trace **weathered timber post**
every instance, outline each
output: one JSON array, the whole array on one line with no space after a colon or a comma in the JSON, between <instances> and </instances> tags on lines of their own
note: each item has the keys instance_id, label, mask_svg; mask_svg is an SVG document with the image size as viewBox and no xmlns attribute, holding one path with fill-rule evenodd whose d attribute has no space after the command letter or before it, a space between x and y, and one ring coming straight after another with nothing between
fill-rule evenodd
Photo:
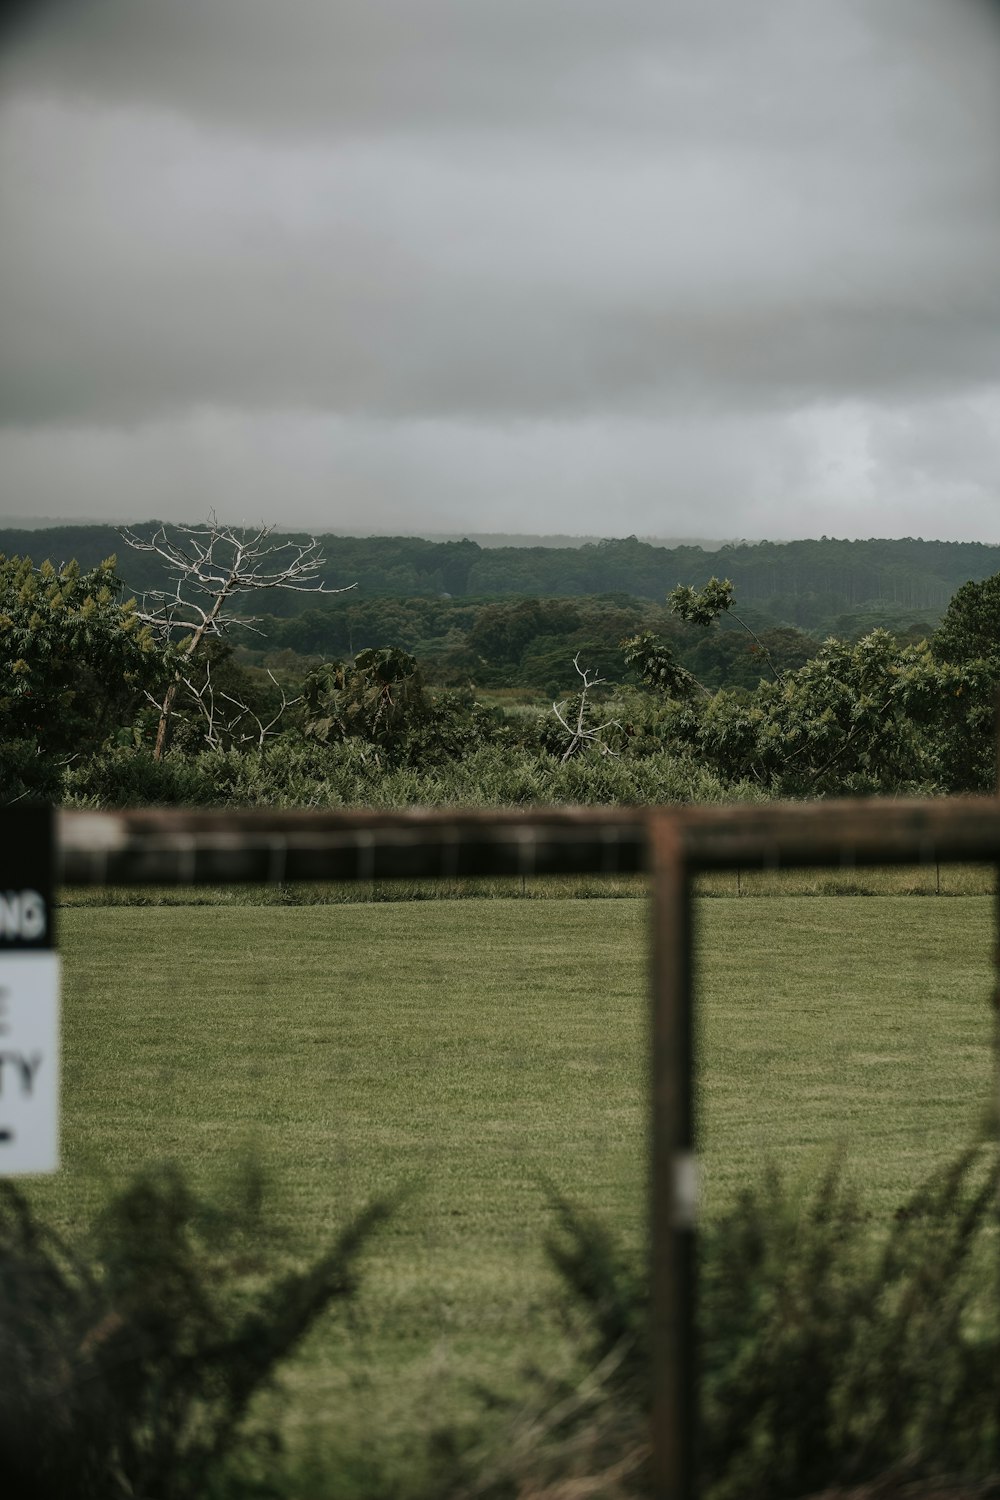
<instances>
[{"instance_id":1,"label":"weathered timber post","mask_svg":"<svg viewBox=\"0 0 1000 1500\"><path fill-rule=\"evenodd\" d=\"M652 913L652 983L650 1247L653 1493L657 1500L691 1500L696 1488L697 1372L695 1358L696 1241L696 1163L693 1134L693 1040L691 892L680 821L676 814L659 810L651 815Z\"/></svg>"}]
</instances>

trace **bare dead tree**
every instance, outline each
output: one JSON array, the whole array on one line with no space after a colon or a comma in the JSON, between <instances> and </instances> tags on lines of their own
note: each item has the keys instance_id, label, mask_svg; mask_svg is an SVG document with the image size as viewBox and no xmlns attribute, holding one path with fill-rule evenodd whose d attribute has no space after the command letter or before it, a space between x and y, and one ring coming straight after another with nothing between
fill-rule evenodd
<instances>
[{"instance_id":1,"label":"bare dead tree","mask_svg":"<svg viewBox=\"0 0 1000 1500\"><path fill-rule=\"evenodd\" d=\"M133 550L155 554L163 560L172 587L146 592L137 611L138 618L153 629L165 645L181 636L178 667L160 702L154 759L163 758L177 694L186 683L204 714L214 699L208 675L204 688L194 688L188 668L207 638L224 635L232 623L253 628L254 616L232 619L227 611L238 596L275 588L329 594L348 591L326 588L319 573L326 562L319 541L313 536L305 542L270 542L274 526L249 530L221 525L213 514L204 526L159 527L148 539L125 527L119 534ZM269 729L257 721L262 743ZM240 705L246 715L252 712L244 705ZM209 727L215 722L213 706Z\"/></svg>"},{"instance_id":2,"label":"bare dead tree","mask_svg":"<svg viewBox=\"0 0 1000 1500\"><path fill-rule=\"evenodd\" d=\"M198 684L188 676L182 677L180 685L203 719L203 738L211 750L222 750L226 744L253 744L261 748L269 737L274 734L286 710L302 701L303 694L290 699L274 674L268 668L268 675L280 694L280 703L271 717L265 721L252 707L236 696L221 690L216 693L211 674L211 660L206 660L204 681ZM151 701L159 708L158 701L147 694Z\"/></svg>"},{"instance_id":3,"label":"bare dead tree","mask_svg":"<svg viewBox=\"0 0 1000 1500\"><path fill-rule=\"evenodd\" d=\"M609 719L598 725L587 725L588 703L588 693L595 687L603 684L607 680L597 677L591 677L588 670L580 667L578 653L572 663L583 682L577 700L577 713L575 725L568 722L565 715L569 700L553 703L552 707L556 718L570 736L570 743L561 758L561 763L568 761L582 745L592 744L597 746L603 755L611 755L615 753L602 738L603 733L610 728L621 728L620 721Z\"/></svg>"}]
</instances>

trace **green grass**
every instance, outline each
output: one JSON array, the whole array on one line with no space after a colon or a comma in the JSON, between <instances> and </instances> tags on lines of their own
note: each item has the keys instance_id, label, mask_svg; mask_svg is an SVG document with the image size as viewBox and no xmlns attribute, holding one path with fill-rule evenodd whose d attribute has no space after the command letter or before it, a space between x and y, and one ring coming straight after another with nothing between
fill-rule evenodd
<instances>
[{"instance_id":1,"label":"green grass","mask_svg":"<svg viewBox=\"0 0 1000 1500\"><path fill-rule=\"evenodd\" d=\"M558 1344L553 1281L541 1248L551 1216L542 1177L640 1242L645 1188L647 904L551 898L263 907L68 907L60 917L64 966L64 1172L33 1187L34 1198L71 1233L139 1163L178 1158L203 1182L222 1176L243 1153L254 1152L276 1177L280 1218L296 1244L312 1248L366 1198L407 1184L411 1191L370 1257L366 1291L353 1322L314 1340L291 1380L294 1420L308 1424L335 1408L375 1434L387 1409L419 1421L448 1404L468 1408L460 1381L479 1377L512 1387L523 1359L551 1360ZM774 897L768 900L700 900L698 907L701 1111L706 1211L719 1212L771 1159L808 1176L839 1145L875 1216L887 1215L911 1187L968 1139L990 1078L990 902L982 896L940 900Z\"/></svg>"},{"instance_id":2,"label":"green grass","mask_svg":"<svg viewBox=\"0 0 1000 1500\"><path fill-rule=\"evenodd\" d=\"M69 908L119 906L300 906L464 899L645 899L649 883L644 875L615 876L515 876L358 882L207 886L70 887L61 892L61 902ZM996 872L990 865L927 864L895 867L715 872L697 877L697 893L722 899L785 896L967 896L992 894L996 888Z\"/></svg>"}]
</instances>

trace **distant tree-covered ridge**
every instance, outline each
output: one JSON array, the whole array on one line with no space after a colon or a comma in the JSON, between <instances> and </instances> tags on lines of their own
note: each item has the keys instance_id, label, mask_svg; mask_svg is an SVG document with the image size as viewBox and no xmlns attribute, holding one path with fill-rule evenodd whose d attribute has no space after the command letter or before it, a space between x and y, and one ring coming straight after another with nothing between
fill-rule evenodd
<instances>
[{"instance_id":1,"label":"distant tree-covered ridge","mask_svg":"<svg viewBox=\"0 0 1000 1500\"><path fill-rule=\"evenodd\" d=\"M729 545L717 551L696 546L662 547L632 537L572 547L483 547L470 540L438 542L411 537L355 537L321 536L328 562L325 576L331 589L356 584L358 599L450 596L454 599L520 597L571 598L614 593L658 602L681 581L699 589L714 575L731 578L743 606L776 625L790 625L822 634L845 629L842 616L867 613L869 626L878 625L884 612L898 619L906 611L927 628L935 625L956 590L967 581L980 581L1000 571L1000 545L924 540L920 538L849 540L824 537L817 540ZM128 587L139 593L160 583L154 559L125 555L118 533L111 526L57 526L34 531L0 529L0 554L50 558L56 565L73 557L86 570L116 552ZM281 600L281 613L292 617L304 604L292 594Z\"/></svg>"}]
</instances>

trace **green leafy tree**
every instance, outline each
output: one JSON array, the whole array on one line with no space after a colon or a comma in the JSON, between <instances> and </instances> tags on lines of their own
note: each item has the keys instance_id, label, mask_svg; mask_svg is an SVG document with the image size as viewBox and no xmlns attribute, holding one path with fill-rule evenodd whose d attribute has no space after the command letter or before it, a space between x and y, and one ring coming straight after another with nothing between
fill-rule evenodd
<instances>
[{"instance_id":1,"label":"green leafy tree","mask_svg":"<svg viewBox=\"0 0 1000 1500\"><path fill-rule=\"evenodd\" d=\"M908 673L905 688L905 708L921 734L928 779L937 790L949 793L989 792L995 788L996 774L995 710L997 675L995 665L979 658L960 663L938 660L923 642L913 650L916 658Z\"/></svg>"},{"instance_id":2,"label":"green leafy tree","mask_svg":"<svg viewBox=\"0 0 1000 1500\"><path fill-rule=\"evenodd\" d=\"M819 644L793 628L760 629L757 640L738 629L723 629L699 632L699 639L684 650L684 663L707 688L742 687L752 691L767 672L765 652L779 674L798 669L816 654Z\"/></svg>"},{"instance_id":3,"label":"green leafy tree","mask_svg":"<svg viewBox=\"0 0 1000 1500\"><path fill-rule=\"evenodd\" d=\"M635 672L642 683L661 692L670 697L686 699L699 692L704 694L706 690L689 671L680 664L673 648L654 633L648 631L621 641L626 667Z\"/></svg>"},{"instance_id":4,"label":"green leafy tree","mask_svg":"<svg viewBox=\"0 0 1000 1500\"><path fill-rule=\"evenodd\" d=\"M678 585L668 596L668 603L673 612L683 619L697 625L708 626L714 623L722 613L730 612L734 603L734 584L728 579L720 580L713 576L700 591L689 585Z\"/></svg>"},{"instance_id":5,"label":"green leafy tree","mask_svg":"<svg viewBox=\"0 0 1000 1500\"><path fill-rule=\"evenodd\" d=\"M992 708L988 676L973 665L959 668L937 662L927 642L901 645L888 632L878 629L854 644L831 639L810 662L776 682L762 682L753 694L722 691L678 722L679 735L719 774L732 781L750 776L770 792L781 795L884 794L921 790L958 791L985 789L990 773Z\"/></svg>"},{"instance_id":6,"label":"green leafy tree","mask_svg":"<svg viewBox=\"0 0 1000 1500\"><path fill-rule=\"evenodd\" d=\"M953 663L961 663L979 660L992 663L1000 676L1000 572L979 582L970 581L962 585L951 599L933 639L936 654L943 660Z\"/></svg>"},{"instance_id":7,"label":"green leafy tree","mask_svg":"<svg viewBox=\"0 0 1000 1500\"><path fill-rule=\"evenodd\" d=\"M308 674L304 686L304 730L306 737L326 743L357 737L387 750L395 748L406 734L430 716L430 704L417 661L411 654L397 647L369 649L358 653L351 665L340 661L326 662Z\"/></svg>"},{"instance_id":8,"label":"green leafy tree","mask_svg":"<svg viewBox=\"0 0 1000 1500\"><path fill-rule=\"evenodd\" d=\"M113 556L86 573L74 561L58 568L46 560L37 569L29 558L0 557L0 786L0 805L28 796L55 796L62 762L94 751L129 724L143 695L163 678L163 656L149 628L141 622L133 599L124 600Z\"/></svg>"},{"instance_id":9,"label":"green leafy tree","mask_svg":"<svg viewBox=\"0 0 1000 1500\"><path fill-rule=\"evenodd\" d=\"M720 580L713 576L700 591L686 585L679 585L668 596L668 606L678 617L690 623L701 626L711 626L724 614L730 614L751 638L776 680L781 680L782 674L775 665L768 648L743 617L735 613L734 584L728 579Z\"/></svg>"},{"instance_id":10,"label":"green leafy tree","mask_svg":"<svg viewBox=\"0 0 1000 1500\"><path fill-rule=\"evenodd\" d=\"M830 639L813 660L778 683L763 683L748 701L746 711L754 732L751 772L777 792L796 795L845 792L859 793L901 791L926 783L931 770L926 751L926 737L910 711L910 696L917 674L933 675L934 665L928 647L901 647L888 632L877 630L853 645Z\"/></svg>"},{"instance_id":11,"label":"green leafy tree","mask_svg":"<svg viewBox=\"0 0 1000 1500\"><path fill-rule=\"evenodd\" d=\"M328 662L312 670L306 678L299 717L306 739L324 746L352 740L375 747L377 765L406 766L423 769L452 764L489 745L510 745L515 737L502 710L480 704L469 689L430 693L415 657L397 646L360 651L352 663Z\"/></svg>"},{"instance_id":12,"label":"green leafy tree","mask_svg":"<svg viewBox=\"0 0 1000 1500\"><path fill-rule=\"evenodd\" d=\"M574 602L539 599L535 598L509 603L488 604L481 609L469 633L468 646L484 666L491 664L508 668L519 663L527 648L542 636L567 635L580 627L580 612Z\"/></svg>"},{"instance_id":13,"label":"green leafy tree","mask_svg":"<svg viewBox=\"0 0 1000 1500\"><path fill-rule=\"evenodd\" d=\"M773 657L767 640L758 635L744 618L736 614L734 586L730 579L720 580L713 576L701 589L679 584L666 598L671 613L688 625L705 628L711 627L725 614L735 619L751 642L752 667L765 664L777 682L784 676ZM708 696L710 691L699 678L679 661L675 648L658 633L646 631L621 641L626 666L635 672L643 684L657 689L674 698L690 698L697 693ZM723 645L720 635L715 634L715 651L702 648L699 659L697 647L691 657L707 662L716 681L723 672L731 678L733 674L730 665L734 656L745 657L746 652L729 644ZM779 636L772 632L771 639L787 654L791 645L787 637L793 634L798 650L792 660L801 660L801 638L794 632L782 632ZM742 662L742 677L748 675ZM752 673L751 682L760 676Z\"/></svg>"}]
</instances>

